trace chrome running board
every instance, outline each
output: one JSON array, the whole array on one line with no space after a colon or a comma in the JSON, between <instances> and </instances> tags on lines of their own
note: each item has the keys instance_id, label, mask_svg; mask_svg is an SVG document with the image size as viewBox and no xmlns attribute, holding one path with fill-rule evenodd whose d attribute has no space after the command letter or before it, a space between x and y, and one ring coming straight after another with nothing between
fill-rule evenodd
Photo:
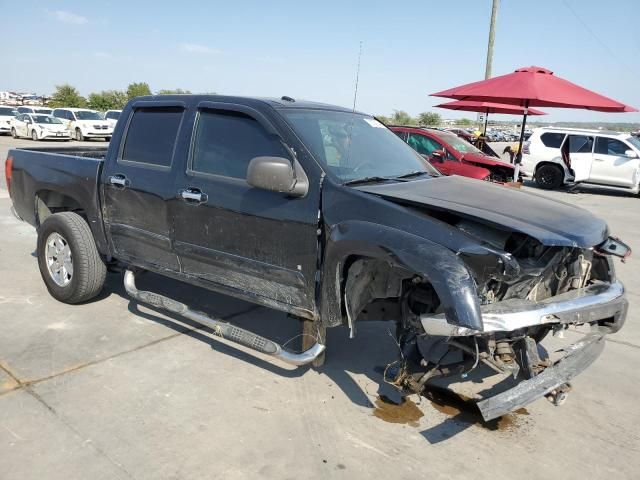
<instances>
[{"instance_id":1,"label":"chrome running board","mask_svg":"<svg viewBox=\"0 0 640 480\"><path fill-rule=\"evenodd\" d=\"M304 352L296 353L287 350L277 343L254 333L220 320L215 319L202 312L192 310L186 305L168 297L151 292L138 290L135 283L135 274L127 268L124 278L124 285L128 295L138 301L182 316L188 319L213 329L215 335L279 359L289 364L298 366L309 364L322 354L326 346L318 342Z\"/></svg>"}]
</instances>

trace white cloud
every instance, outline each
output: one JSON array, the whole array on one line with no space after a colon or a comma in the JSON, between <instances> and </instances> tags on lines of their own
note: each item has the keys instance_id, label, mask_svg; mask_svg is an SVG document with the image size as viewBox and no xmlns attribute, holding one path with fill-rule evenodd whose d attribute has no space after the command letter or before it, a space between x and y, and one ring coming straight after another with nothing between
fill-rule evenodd
<instances>
[{"instance_id":1,"label":"white cloud","mask_svg":"<svg viewBox=\"0 0 640 480\"><path fill-rule=\"evenodd\" d=\"M89 20L85 17L71 12L60 10L52 12L56 19L61 22L71 24L78 25L87 24Z\"/></svg>"},{"instance_id":2,"label":"white cloud","mask_svg":"<svg viewBox=\"0 0 640 480\"><path fill-rule=\"evenodd\" d=\"M208 54L216 54L221 53L219 50L210 48L210 47L204 45L189 43L183 43L179 46L181 50L189 53Z\"/></svg>"}]
</instances>

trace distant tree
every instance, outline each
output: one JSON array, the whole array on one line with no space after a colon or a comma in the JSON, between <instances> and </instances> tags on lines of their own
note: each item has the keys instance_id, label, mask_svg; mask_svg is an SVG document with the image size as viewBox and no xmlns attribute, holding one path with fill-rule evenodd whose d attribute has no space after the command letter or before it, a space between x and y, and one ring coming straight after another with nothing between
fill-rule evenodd
<instances>
[{"instance_id":1,"label":"distant tree","mask_svg":"<svg viewBox=\"0 0 640 480\"><path fill-rule=\"evenodd\" d=\"M381 122L386 125L388 125L392 124L392 122L391 118L383 115L376 115L375 119L376 118Z\"/></svg>"},{"instance_id":2,"label":"distant tree","mask_svg":"<svg viewBox=\"0 0 640 480\"><path fill-rule=\"evenodd\" d=\"M55 91L49 100L48 105L53 108L62 107L86 107L87 103L86 99L80 95L77 89L69 84L64 84L55 86Z\"/></svg>"},{"instance_id":3,"label":"distant tree","mask_svg":"<svg viewBox=\"0 0 640 480\"><path fill-rule=\"evenodd\" d=\"M96 110L104 111L111 110L121 110L128 101L127 95L124 91L111 90L107 91L103 91L98 93L94 92L89 95L88 102L90 107Z\"/></svg>"},{"instance_id":4,"label":"distant tree","mask_svg":"<svg viewBox=\"0 0 640 480\"><path fill-rule=\"evenodd\" d=\"M473 125L474 123L473 121L467 118L463 118L456 121L456 124L460 126L468 127Z\"/></svg>"},{"instance_id":5,"label":"distant tree","mask_svg":"<svg viewBox=\"0 0 640 480\"><path fill-rule=\"evenodd\" d=\"M130 100L135 97L148 95L152 95L149 85L145 82L140 82L138 83L132 83L128 85L126 92L127 98Z\"/></svg>"},{"instance_id":6,"label":"distant tree","mask_svg":"<svg viewBox=\"0 0 640 480\"><path fill-rule=\"evenodd\" d=\"M421 125L430 126L436 126L441 124L442 120L440 114L433 112L424 112L419 114L418 120Z\"/></svg>"},{"instance_id":7,"label":"distant tree","mask_svg":"<svg viewBox=\"0 0 640 480\"><path fill-rule=\"evenodd\" d=\"M395 110L391 118L391 123L394 125L408 125L415 124L415 120L406 112L401 110Z\"/></svg>"},{"instance_id":8,"label":"distant tree","mask_svg":"<svg viewBox=\"0 0 640 480\"><path fill-rule=\"evenodd\" d=\"M186 90L179 88L175 88L177 89L162 89L157 92L158 95L183 94L191 94L192 92L188 90Z\"/></svg>"}]
</instances>

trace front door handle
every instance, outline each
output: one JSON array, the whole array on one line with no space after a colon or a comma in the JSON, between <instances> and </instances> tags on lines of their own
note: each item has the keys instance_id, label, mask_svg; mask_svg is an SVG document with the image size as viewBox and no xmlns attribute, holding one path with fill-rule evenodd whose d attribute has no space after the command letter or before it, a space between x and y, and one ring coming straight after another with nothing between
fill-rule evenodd
<instances>
[{"instance_id":1,"label":"front door handle","mask_svg":"<svg viewBox=\"0 0 640 480\"><path fill-rule=\"evenodd\" d=\"M118 187L125 188L129 186L129 181L125 175L120 174L116 174L109 177L108 176L108 180L110 184Z\"/></svg>"},{"instance_id":2,"label":"front door handle","mask_svg":"<svg viewBox=\"0 0 640 480\"><path fill-rule=\"evenodd\" d=\"M187 188L179 192L180 197L185 201L189 203L193 203L198 204L204 203L208 200L208 196L200 190L196 188Z\"/></svg>"}]
</instances>

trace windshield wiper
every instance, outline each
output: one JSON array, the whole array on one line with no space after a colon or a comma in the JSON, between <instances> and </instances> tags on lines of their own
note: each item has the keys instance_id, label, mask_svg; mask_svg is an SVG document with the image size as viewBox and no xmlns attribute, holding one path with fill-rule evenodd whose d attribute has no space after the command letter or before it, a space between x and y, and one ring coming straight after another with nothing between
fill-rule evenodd
<instances>
[{"instance_id":1,"label":"windshield wiper","mask_svg":"<svg viewBox=\"0 0 640 480\"><path fill-rule=\"evenodd\" d=\"M428 175L430 174L426 171L415 171L404 174L392 178L399 179L403 179L424 175Z\"/></svg>"},{"instance_id":2,"label":"windshield wiper","mask_svg":"<svg viewBox=\"0 0 640 480\"><path fill-rule=\"evenodd\" d=\"M385 181L394 180L394 178L385 177L377 176L372 176L368 177L362 177L364 178L350 180L342 184L345 186L360 184L372 183L376 183Z\"/></svg>"}]
</instances>

